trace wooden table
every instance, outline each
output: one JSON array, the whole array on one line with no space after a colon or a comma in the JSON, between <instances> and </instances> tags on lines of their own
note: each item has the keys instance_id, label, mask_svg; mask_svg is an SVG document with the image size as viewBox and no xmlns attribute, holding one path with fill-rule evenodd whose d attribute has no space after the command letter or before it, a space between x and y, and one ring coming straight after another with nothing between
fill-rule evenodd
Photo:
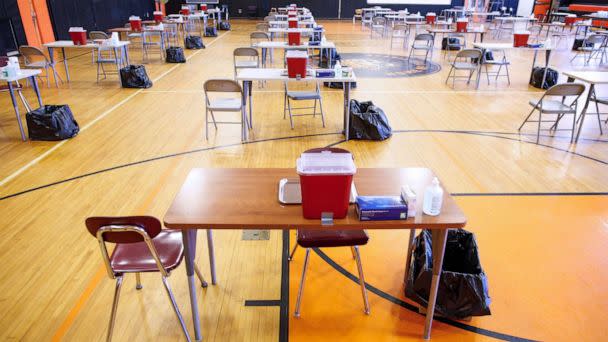
<instances>
[{"instance_id":1,"label":"wooden table","mask_svg":"<svg viewBox=\"0 0 608 342\"><path fill-rule=\"evenodd\" d=\"M8 87L9 92L17 119L22 141L27 141L20 114L17 100L14 93L14 85L11 83L24 79L30 79L36 94L39 106L42 107L43 105L37 82L36 76L41 73L41 69L21 69L16 76L12 77L5 78L0 75L0 82L6 82Z\"/></svg>"},{"instance_id":2,"label":"wooden table","mask_svg":"<svg viewBox=\"0 0 608 342\"><path fill-rule=\"evenodd\" d=\"M599 84L608 84L608 71L567 71L562 73L568 77L568 82L572 82L575 80L579 80L586 83L589 83L590 86L584 106L579 118L580 121L576 137L575 142L577 142L579 138L590 101L591 100L596 98L595 86ZM598 121L601 129L602 122L598 113Z\"/></svg>"},{"instance_id":3,"label":"wooden table","mask_svg":"<svg viewBox=\"0 0 608 342\"><path fill-rule=\"evenodd\" d=\"M96 50L102 48L112 49L116 61L117 71L119 73L121 66L129 65L128 47L131 43L128 41L120 41L116 44L111 44L105 45L95 42L90 42L84 45L76 45L71 41L62 40L43 44L48 50L50 61L54 66L55 64L54 49L61 49L63 58L63 62L66 74L67 81L70 82L69 68L65 51L67 49L85 49ZM121 58L118 57L120 51L122 51ZM124 64L122 57L124 53Z\"/></svg>"},{"instance_id":4,"label":"wooden table","mask_svg":"<svg viewBox=\"0 0 608 342\"><path fill-rule=\"evenodd\" d=\"M430 338L432 323L440 278L448 229L463 228L466 224L466 217L445 188L441 215L432 217L421 214L422 199L418 200L417 216L403 221L359 221L354 206L350 206L347 218L334 220L331 226L321 224L321 220L303 219L301 205L283 205L278 202L278 183L280 179L298 177L294 169L230 169L218 168L216 169L192 169L164 218L164 225L170 228L183 230L183 240L185 249L186 269L189 287L194 329L197 341L202 338L198 310L198 305L194 275L194 263L196 248L197 229L207 229L209 239L211 229L351 229L412 229L408 245L408 258L406 266L410 264L411 250L415 229L431 229L433 242L433 272L424 331L424 338ZM360 168L353 179L360 195L399 195L401 186L408 185L418 194L422 194L435 176L431 170L423 168ZM212 263L212 280L215 279L214 267ZM210 255L213 249L211 244Z\"/></svg>"},{"instance_id":5,"label":"wooden table","mask_svg":"<svg viewBox=\"0 0 608 342\"><path fill-rule=\"evenodd\" d=\"M251 126L253 126L252 119L253 107L251 90L253 81L281 81L286 82L290 81L297 82L338 82L343 83L344 99L344 107L343 111L344 119L344 131L345 139L349 141L349 122L350 118L349 111L350 95L351 83L356 82L356 77L354 71L350 77L335 76L337 77L322 77L318 78L312 75L308 75L303 79L289 78L286 74L285 69L275 68L244 68L238 70L236 80L243 82L243 122L247 122L247 101L249 101L249 121ZM247 140L247 125L242 125L242 141Z\"/></svg>"}]
</instances>

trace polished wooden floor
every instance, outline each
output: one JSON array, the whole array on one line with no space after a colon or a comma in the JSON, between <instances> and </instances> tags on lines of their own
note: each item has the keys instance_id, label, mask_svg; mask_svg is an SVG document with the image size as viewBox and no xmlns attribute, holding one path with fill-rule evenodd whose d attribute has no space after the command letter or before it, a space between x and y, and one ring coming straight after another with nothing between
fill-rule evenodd
<instances>
[{"instance_id":1,"label":"polished wooden floor","mask_svg":"<svg viewBox=\"0 0 608 342\"><path fill-rule=\"evenodd\" d=\"M397 167L420 166L432 168L456 197L469 219L468 229L477 234L482 262L489 279L493 315L466 322L434 323L433 340L525 339L559 341L604 341L608 322L608 259L605 252L608 246L608 139L589 116L578 145L570 145L567 133L542 137L540 145L533 144L532 127L520 136L516 131L529 109L527 102L543 93L527 85L532 55L529 51L510 51L512 86L504 80L475 89L462 83L454 89L444 84L448 63L438 48L432 59L443 67L439 73L411 78L360 78L353 98L373 101L384 109L396 134L385 142L342 141L341 128L342 92L323 88L327 127L311 117L296 118L294 131L282 114L282 85L272 83L254 89L255 115L251 143L241 144L238 126L222 126L205 141L202 84L208 78L232 78L232 49L247 45L255 22L234 20L233 30L205 40L206 50L187 51L188 63L179 66L154 61L145 65L155 86L146 90L121 89L113 76L97 85L90 54L70 55L71 84L41 89L45 104L69 104L82 130L76 138L62 142L21 142L8 95L0 97L0 248L2 259L0 287L0 340L42 341L47 340L84 341L105 339L114 285L106 276L96 241L85 231L84 221L87 216L149 214L161 218L192 167L294 167L297 156L305 149L333 144L353 151L359 167ZM403 297L403 277L407 231L371 232L372 242L362 249L364 271L370 288L371 316L363 315L359 287L344 274L357 272L348 250L324 250L325 260L313 252L300 319L291 318L303 260L301 249L282 278L282 254L288 247L281 232L272 232L268 241L243 241L241 231L215 233L219 284L199 291L205 341L274 341L279 339L281 324L280 305L282 279L289 281L289 340L420 340L423 317L411 311L411 303ZM184 340L157 275L143 275L144 290L135 291L135 279L128 278L121 296L114 338L121 341ZM327 39L336 42L339 52L407 54L405 50L389 47L388 40L370 40L368 32L349 22L326 22ZM184 317L192 332L185 274L182 266L169 278ZM576 69L598 70L596 65L570 64L570 41L557 52L551 64L561 71ZM209 279L205 235L200 233L197 261ZM270 306L244 306L245 300L270 300ZM130 55L137 64L142 58L136 49ZM28 88L25 95L34 103L34 94Z\"/></svg>"}]
</instances>

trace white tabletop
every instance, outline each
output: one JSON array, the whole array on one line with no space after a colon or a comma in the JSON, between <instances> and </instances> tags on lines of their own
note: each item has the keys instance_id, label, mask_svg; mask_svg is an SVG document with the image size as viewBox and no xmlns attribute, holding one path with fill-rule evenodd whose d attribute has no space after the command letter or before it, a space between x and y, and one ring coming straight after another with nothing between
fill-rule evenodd
<instances>
[{"instance_id":1,"label":"white tabletop","mask_svg":"<svg viewBox=\"0 0 608 342\"><path fill-rule=\"evenodd\" d=\"M269 27L268 32L273 33L284 33L293 32L308 33L312 33L315 31L314 28L270 28ZM324 29L320 30L317 30L317 32L324 32Z\"/></svg>"},{"instance_id":2,"label":"white tabletop","mask_svg":"<svg viewBox=\"0 0 608 342\"><path fill-rule=\"evenodd\" d=\"M428 32L433 33L454 33L471 34L486 33L486 29L482 30L478 28L468 28L466 32L457 32L456 29L450 28L438 28L434 27L436 28L431 28L427 29Z\"/></svg>"},{"instance_id":3,"label":"white tabletop","mask_svg":"<svg viewBox=\"0 0 608 342\"><path fill-rule=\"evenodd\" d=\"M271 26L282 26L280 27L288 26L289 21L270 21L267 23ZM312 25L316 24L316 22L312 20L299 20L298 23L299 26L303 26Z\"/></svg>"},{"instance_id":4,"label":"white tabletop","mask_svg":"<svg viewBox=\"0 0 608 342\"><path fill-rule=\"evenodd\" d=\"M512 43L490 43L474 42L473 45L476 49L477 48L484 50L496 50L515 49L519 49L542 50L553 50L554 48L553 46L549 46L533 47L514 47Z\"/></svg>"},{"instance_id":5,"label":"white tabletop","mask_svg":"<svg viewBox=\"0 0 608 342\"><path fill-rule=\"evenodd\" d=\"M575 79L581 80L581 81L593 84L608 84L608 71L567 71L563 73L564 75Z\"/></svg>"},{"instance_id":6,"label":"white tabletop","mask_svg":"<svg viewBox=\"0 0 608 342\"><path fill-rule=\"evenodd\" d=\"M523 17L495 17L494 19L502 21L535 21L539 20L537 18Z\"/></svg>"},{"instance_id":7,"label":"white tabletop","mask_svg":"<svg viewBox=\"0 0 608 342\"><path fill-rule=\"evenodd\" d=\"M285 73L286 69L274 68L246 68L238 70L236 79L239 81L252 81L275 80L279 80L283 81L290 80L297 81L297 79L288 77ZM306 78L302 78L301 81L313 80L325 82L356 82L356 77L353 71L352 77L322 77L318 78L313 75L307 75Z\"/></svg>"},{"instance_id":8,"label":"white tabletop","mask_svg":"<svg viewBox=\"0 0 608 342\"><path fill-rule=\"evenodd\" d=\"M130 41L120 41L116 44L106 44L92 43L88 43L84 45L76 45L71 41L65 40L62 40L43 44L43 46L53 48L80 48L89 49L102 47L115 48L122 47L130 44Z\"/></svg>"},{"instance_id":9,"label":"white tabletop","mask_svg":"<svg viewBox=\"0 0 608 342\"><path fill-rule=\"evenodd\" d=\"M314 19L312 15L310 14L301 14L297 16L299 20L306 19L314 20L312 19ZM274 14L275 18L288 18L288 15L286 14Z\"/></svg>"},{"instance_id":10,"label":"white tabletop","mask_svg":"<svg viewBox=\"0 0 608 342\"><path fill-rule=\"evenodd\" d=\"M252 45L257 48L288 49L320 49L335 48L335 43L327 41L323 42L322 40L318 45L310 45L309 42L299 45L288 45L288 43L283 41L262 41Z\"/></svg>"},{"instance_id":11,"label":"white tabletop","mask_svg":"<svg viewBox=\"0 0 608 342\"><path fill-rule=\"evenodd\" d=\"M16 76L12 77L5 78L1 76L0 77L0 81L9 82L17 81L26 78L37 75L41 73L41 69L20 69Z\"/></svg>"}]
</instances>

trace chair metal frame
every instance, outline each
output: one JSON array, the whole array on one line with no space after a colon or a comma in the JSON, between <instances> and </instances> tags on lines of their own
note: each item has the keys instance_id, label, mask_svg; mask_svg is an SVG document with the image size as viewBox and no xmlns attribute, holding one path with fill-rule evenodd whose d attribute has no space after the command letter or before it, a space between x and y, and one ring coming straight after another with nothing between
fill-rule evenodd
<instances>
[{"instance_id":1,"label":"chair metal frame","mask_svg":"<svg viewBox=\"0 0 608 342\"><path fill-rule=\"evenodd\" d=\"M600 64L602 64L604 60L607 56L608 35L602 34L592 34L585 38L581 47L577 50L575 55L570 60L571 63L578 57L582 54L585 61L585 65L589 65L590 61L595 56L599 55ZM586 45L590 43L594 46L587 47ZM594 58L598 60L598 57Z\"/></svg>"},{"instance_id":2,"label":"chair metal frame","mask_svg":"<svg viewBox=\"0 0 608 342\"><path fill-rule=\"evenodd\" d=\"M361 9L355 9L354 14L352 18L352 23L355 24L356 20L357 19L362 20L363 10Z\"/></svg>"},{"instance_id":3,"label":"chair metal frame","mask_svg":"<svg viewBox=\"0 0 608 342\"><path fill-rule=\"evenodd\" d=\"M403 39L403 43L402 47L406 49L407 49L407 44L409 40L410 29L409 25L405 24L395 24L391 31L390 42L390 46L391 50L393 47L393 41L396 39Z\"/></svg>"},{"instance_id":4,"label":"chair metal frame","mask_svg":"<svg viewBox=\"0 0 608 342\"><path fill-rule=\"evenodd\" d=\"M374 32L381 31L381 35L383 39L385 35L387 30L387 19L381 16L375 16L377 17L373 17L370 26L370 39L374 37L373 36Z\"/></svg>"},{"instance_id":5,"label":"chair metal frame","mask_svg":"<svg viewBox=\"0 0 608 342\"><path fill-rule=\"evenodd\" d=\"M300 91L289 91L287 80L284 84L284 118L285 120L288 112L289 114L291 129L294 129L293 117L300 116L311 116L316 117L317 113L317 101L319 104L320 114L322 122L322 126L325 127L325 120L322 99L319 82L315 82L315 89L314 96L312 92ZM291 107L291 101L309 101L314 99L314 105L306 107ZM294 114L293 111L299 110L303 110L305 109L313 109L313 113L304 113Z\"/></svg>"},{"instance_id":6,"label":"chair metal frame","mask_svg":"<svg viewBox=\"0 0 608 342\"><path fill-rule=\"evenodd\" d=\"M465 49L458 51L451 64L451 67L445 82L446 85L451 77L452 79L452 88L454 88L456 78L467 78L467 85L469 85L473 74L477 72L476 84L480 83L479 82L480 74L480 65L482 58L483 52L478 49ZM455 72L459 70L465 70L469 71L469 76L457 76Z\"/></svg>"},{"instance_id":7,"label":"chair metal frame","mask_svg":"<svg viewBox=\"0 0 608 342\"><path fill-rule=\"evenodd\" d=\"M110 342L112 338L119 299L123 281L124 273L136 273L136 289L142 289L141 281L139 272L126 272L118 273L114 271L111 265L111 261L103 235L107 233L123 233L128 232L135 233L141 236L142 240L146 245L154 260L161 276L162 281L169 299L170 300L175 314L178 319L183 332L187 340L191 342L191 339L182 316L180 312L167 278L170 276L170 272L166 270L161 261L152 239L144 228L133 225L125 224L127 225L110 225L102 226L97 229L96 233L105 267L109 277L116 280L116 283L113 302L106 341ZM196 264L194 267L203 287L208 286Z\"/></svg>"},{"instance_id":8,"label":"chair metal frame","mask_svg":"<svg viewBox=\"0 0 608 342\"><path fill-rule=\"evenodd\" d=\"M39 48L32 46L27 45L23 45L18 48L20 54L23 56L25 67L31 69L45 69L45 76L37 75L38 78L45 77L47 81L47 87L51 88L50 87L50 79L49 68L51 69L56 87L59 87L58 80L63 84L63 81L56 70L55 63L52 63L46 55ZM38 59L42 59L42 65L37 65L32 63L40 63L35 61L33 57L38 57Z\"/></svg>"},{"instance_id":9,"label":"chair metal frame","mask_svg":"<svg viewBox=\"0 0 608 342\"><path fill-rule=\"evenodd\" d=\"M540 130L547 130L555 132L559 130L572 130L571 143L574 142L576 126L583 116L581 114L578 119L576 118L578 107L578 102L581 96L584 92L586 88L584 84L576 83L560 83L562 84L557 84L548 89L537 102L530 100L530 104L533 108L517 130L521 133L521 130L526 123L538 123L537 131L536 144L539 144L540 134ZM557 97L561 98L561 104L569 108L563 110L549 109L545 110L543 105L546 97ZM558 124L564 116L569 114L573 115L572 129L558 129ZM557 115L556 120L543 120L542 115ZM540 125L544 122L554 123L549 129L542 129ZM536 109L539 113L539 120L529 120ZM574 100L569 105L565 103L565 98L575 96Z\"/></svg>"},{"instance_id":10,"label":"chair metal frame","mask_svg":"<svg viewBox=\"0 0 608 342\"><path fill-rule=\"evenodd\" d=\"M467 39L466 34L455 32L457 33L448 33L445 38L447 38L446 43L446 50L444 50L444 59L450 55L452 51L460 51L464 49L466 49L467 43ZM451 44L450 39L456 39L458 43L452 43ZM455 50L449 49L453 47L457 47L459 49Z\"/></svg>"},{"instance_id":11,"label":"chair metal frame","mask_svg":"<svg viewBox=\"0 0 608 342\"><path fill-rule=\"evenodd\" d=\"M487 77L488 86L490 84L490 76L495 76L495 81L498 81L498 77L507 77L508 85L511 84L510 80L510 76L508 67L510 64L506 57L506 52L503 50L501 50L502 56L499 61L495 59L493 60L486 60L485 52L482 57L482 63L483 69L481 70L482 74L484 69ZM489 64L491 66L500 66L496 72L491 72L488 68ZM501 72L504 65L506 73L505 75L501 75ZM489 51L491 50L486 50L486 52Z\"/></svg>"},{"instance_id":12,"label":"chair metal frame","mask_svg":"<svg viewBox=\"0 0 608 342\"><path fill-rule=\"evenodd\" d=\"M247 125L250 129L252 125L251 119L244 118L241 116L241 122L227 121L220 122L215 120L214 112L242 112L244 104L243 101L243 91L240 85L236 81L229 79L209 79L204 83L205 105L206 103L205 114L205 136L207 141L208 139L209 114L211 114L212 122L217 132L217 124L240 124L243 131L244 125ZM238 110L230 108L229 109L212 106L214 102L210 100L209 93L238 93L241 106Z\"/></svg>"},{"instance_id":13,"label":"chair metal frame","mask_svg":"<svg viewBox=\"0 0 608 342\"><path fill-rule=\"evenodd\" d=\"M421 50L425 51L425 55L424 62L426 63L430 53L430 57L432 60L432 56L434 47L434 42L435 38L432 34L428 33L420 33L415 36L410 50L409 59L413 57L411 56L416 56L415 51L417 50ZM427 45L416 45L416 42L423 42Z\"/></svg>"}]
</instances>

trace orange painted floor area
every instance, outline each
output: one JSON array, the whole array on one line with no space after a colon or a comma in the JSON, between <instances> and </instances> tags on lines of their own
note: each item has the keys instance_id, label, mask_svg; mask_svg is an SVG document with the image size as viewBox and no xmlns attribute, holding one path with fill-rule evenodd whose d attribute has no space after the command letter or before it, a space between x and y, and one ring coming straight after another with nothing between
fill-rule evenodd
<instances>
[{"instance_id":1,"label":"orange painted floor area","mask_svg":"<svg viewBox=\"0 0 608 342\"><path fill-rule=\"evenodd\" d=\"M608 196L477 196L456 198L468 218L467 229L476 234L481 261L489 280L492 316L474 318L464 324L517 338L550 341L605 341L608 331ZM370 341L421 340L425 317L368 291L371 308L371 316L364 315L360 289L357 284L334 269L312 251L303 297L301 318L295 319L293 315L305 251L299 248L290 266L290 312L289 333L291 341L334 341L338 340ZM371 242L362 248L362 262L367 283L393 297L411 304L403 295L403 281L408 231L370 231ZM435 321L433 325L432 341L467 341L496 340L491 337ZM357 274L356 265L348 248L323 249L330 258L353 274Z\"/></svg>"}]
</instances>

